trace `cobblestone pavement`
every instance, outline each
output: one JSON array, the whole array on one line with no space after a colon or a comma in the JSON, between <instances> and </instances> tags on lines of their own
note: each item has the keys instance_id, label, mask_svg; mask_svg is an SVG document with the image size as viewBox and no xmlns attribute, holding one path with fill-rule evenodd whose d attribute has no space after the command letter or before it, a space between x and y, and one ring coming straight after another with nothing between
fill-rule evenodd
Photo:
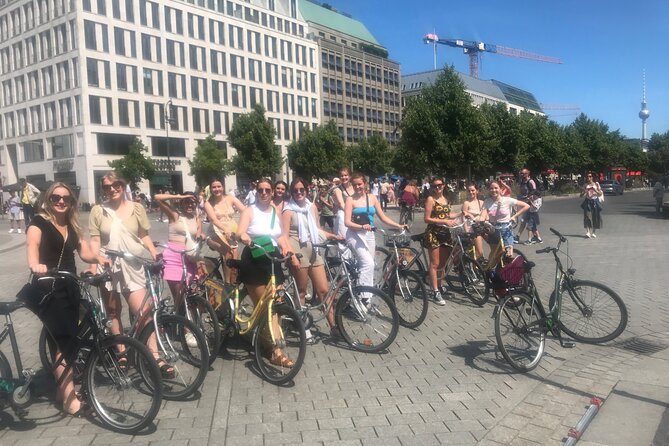
<instances>
[{"instance_id":1,"label":"cobblestone pavement","mask_svg":"<svg viewBox=\"0 0 669 446\"><path fill-rule=\"evenodd\" d=\"M406 445L457 444L506 445L561 444L567 432L583 414L591 396L606 397L627 368L634 366L643 350L633 349L636 340L645 339L659 344L669 330L669 301L666 289L666 261L669 250L669 220L655 219L650 192L640 191L606 199L603 229L596 240L583 238L582 217L577 198L546 200L541 212L544 246L555 244L556 238L547 230L550 225L571 237L568 250L580 277L600 281L617 291L629 306L629 326L620 338L605 346L576 345L574 349L563 349L550 337L547 342L547 354L535 372L524 374L513 373L499 354L494 337L491 303L480 309L459 294L442 307L430 306L426 322L416 330L401 329L396 341L385 353L372 355L355 352L325 337L317 344L308 348L305 364L292 385L280 388L266 383L256 374L247 344L240 341L229 344L208 374L199 399L186 402L165 402L152 428L140 436L123 436L106 431L93 421L63 417L53 406L51 384L46 374L38 381L38 397L25 420L16 420L11 412L0 412L0 445L87 445L126 444L174 445L197 444L225 445L303 444L326 445ZM5 300L10 300L25 280L25 254L23 247L0 254L0 276ZM23 309L14 315L25 365L40 368L36 348L39 322ZM533 275L544 297L552 290L554 263L551 256L534 254L535 247L525 247L524 252L538 263ZM165 228L156 228L156 239L164 238ZM6 222L0 222L0 232L6 232Z\"/></svg>"}]
</instances>

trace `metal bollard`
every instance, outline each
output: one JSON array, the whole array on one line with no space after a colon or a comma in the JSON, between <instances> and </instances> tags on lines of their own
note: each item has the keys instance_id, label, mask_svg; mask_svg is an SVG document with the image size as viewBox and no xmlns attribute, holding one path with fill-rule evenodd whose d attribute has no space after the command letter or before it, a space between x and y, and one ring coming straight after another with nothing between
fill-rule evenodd
<instances>
[{"instance_id":1,"label":"metal bollard","mask_svg":"<svg viewBox=\"0 0 669 446\"><path fill-rule=\"evenodd\" d=\"M581 437L594 417L597 413L603 401L602 399L593 396L590 401L590 405L583 416L579 421L576 426L570 429L567 435L568 437L563 446L574 446Z\"/></svg>"}]
</instances>

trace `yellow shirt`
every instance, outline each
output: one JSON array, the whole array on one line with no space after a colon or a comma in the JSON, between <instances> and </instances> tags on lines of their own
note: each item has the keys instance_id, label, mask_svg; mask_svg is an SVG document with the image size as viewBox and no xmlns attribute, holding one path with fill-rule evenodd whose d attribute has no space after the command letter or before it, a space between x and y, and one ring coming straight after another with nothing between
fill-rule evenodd
<instances>
[{"instance_id":1,"label":"yellow shirt","mask_svg":"<svg viewBox=\"0 0 669 446\"><path fill-rule=\"evenodd\" d=\"M91 210L89 221L90 236L100 236L102 246L106 246L109 242L111 227L113 219L110 215L104 213L101 205L96 205ZM149 219L143 206L138 203L133 203L134 208L132 214L126 218L122 220L123 225L133 234L138 236L140 227L148 232L150 228Z\"/></svg>"}]
</instances>

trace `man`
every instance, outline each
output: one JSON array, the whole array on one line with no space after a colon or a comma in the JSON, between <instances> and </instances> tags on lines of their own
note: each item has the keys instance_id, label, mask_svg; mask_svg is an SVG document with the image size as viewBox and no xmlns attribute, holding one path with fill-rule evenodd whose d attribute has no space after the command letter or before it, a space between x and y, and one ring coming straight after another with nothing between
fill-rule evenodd
<instances>
[{"instance_id":1,"label":"man","mask_svg":"<svg viewBox=\"0 0 669 446\"><path fill-rule=\"evenodd\" d=\"M534 180L530 178L530 171L525 168L521 170L521 179L519 185L519 194L517 198L519 200L530 204L530 197L536 194L536 184ZM514 237L514 243L520 243L520 236L524 231L527 223L527 219L524 215L521 220L520 228L517 233Z\"/></svg>"},{"instance_id":2,"label":"man","mask_svg":"<svg viewBox=\"0 0 669 446\"><path fill-rule=\"evenodd\" d=\"M388 199L388 192L390 187L391 187L386 177L384 177L380 187L380 200L383 212L387 211Z\"/></svg>"},{"instance_id":3,"label":"man","mask_svg":"<svg viewBox=\"0 0 669 446\"><path fill-rule=\"evenodd\" d=\"M20 183L22 188L21 197L21 202L24 215L25 226L27 231L28 227L35 214L34 207L40 195L40 191L32 184L27 182L25 178L21 178Z\"/></svg>"},{"instance_id":4,"label":"man","mask_svg":"<svg viewBox=\"0 0 669 446\"><path fill-rule=\"evenodd\" d=\"M257 183L255 182L250 182L249 187L250 189L245 199L245 205L248 206L255 204L256 200L256 187Z\"/></svg>"},{"instance_id":5,"label":"man","mask_svg":"<svg viewBox=\"0 0 669 446\"><path fill-rule=\"evenodd\" d=\"M664 192L664 188L663 184L659 181L657 181L654 186L653 191L653 196L656 202L656 213L659 213L658 214L662 212Z\"/></svg>"}]
</instances>

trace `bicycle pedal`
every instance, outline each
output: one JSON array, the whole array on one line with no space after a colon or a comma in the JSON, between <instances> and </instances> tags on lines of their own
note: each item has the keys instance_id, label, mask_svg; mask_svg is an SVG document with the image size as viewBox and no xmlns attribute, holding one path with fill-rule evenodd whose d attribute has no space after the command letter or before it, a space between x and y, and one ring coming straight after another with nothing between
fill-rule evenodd
<instances>
[{"instance_id":1,"label":"bicycle pedal","mask_svg":"<svg viewBox=\"0 0 669 446\"><path fill-rule=\"evenodd\" d=\"M575 347L575 343L570 341L563 341L562 343L562 347L565 348L571 348Z\"/></svg>"}]
</instances>

